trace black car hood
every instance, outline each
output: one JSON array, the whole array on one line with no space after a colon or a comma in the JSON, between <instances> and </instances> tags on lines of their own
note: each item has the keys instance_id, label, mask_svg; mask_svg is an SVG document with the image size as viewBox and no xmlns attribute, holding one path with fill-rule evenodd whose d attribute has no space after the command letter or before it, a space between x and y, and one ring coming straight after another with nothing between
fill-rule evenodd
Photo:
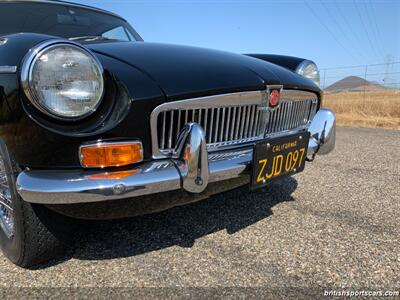
<instances>
[{"instance_id":1,"label":"black car hood","mask_svg":"<svg viewBox=\"0 0 400 300\"><path fill-rule=\"evenodd\" d=\"M199 96L211 94L264 89L266 84L287 84L292 85L296 88L309 87L310 83L292 72L276 65L251 57L221 51L192 47L143 42L113 42L111 43L97 43L84 45L96 53L105 55L119 60L142 71L155 81L164 92L169 99L176 99L193 96Z\"/></svg>"}]
</instances>

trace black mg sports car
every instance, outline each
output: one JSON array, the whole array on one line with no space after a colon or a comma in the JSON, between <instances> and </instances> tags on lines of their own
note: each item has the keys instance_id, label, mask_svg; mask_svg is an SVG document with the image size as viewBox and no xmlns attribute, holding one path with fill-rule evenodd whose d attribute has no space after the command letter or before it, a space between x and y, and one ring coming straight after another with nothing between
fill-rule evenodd
<instances>
[{"instance_id":1,"label":"black mg sports car","mask_svg":"<svg viewBox=\"0 0 400 300\"><path fill-rule=\"evenodd\" d=\"M19 266L29 267L49 259L56 254L66 240L72 219L105 219L125 217L153 212L195 201L244 185L256 189L303 170L306 161L312 161L316 155L329 153L335 145L335 115L329 110L321 108L322 92L318 87L319 71L311 60L277 55L259 54L243 55L201 48L145 42L126 20L108 11L61 1L0 1L0 246L6 257Z\"/></svg>"}]
</instances>

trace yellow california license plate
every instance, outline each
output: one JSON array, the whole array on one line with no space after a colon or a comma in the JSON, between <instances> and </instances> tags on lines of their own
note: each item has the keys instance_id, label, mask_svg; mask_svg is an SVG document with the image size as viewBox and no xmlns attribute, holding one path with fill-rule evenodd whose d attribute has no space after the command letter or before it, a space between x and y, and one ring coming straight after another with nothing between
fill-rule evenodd
<instances>
[{"instance_id":1,"label":"yellow california license plate","mask_svg":"<svg viewBox=\"0 0 400 300\"><path fill-rule=\"evenodd\" d=\"M253 162L251 182L251 188L254 189L264 186L278 178L288 175L292 175L303 171L305 164L306 154L309 138L309 132L302 132L302 133L294 135L277 138L260 142L255 145L253 154Z\"/></svg>"}]
</instances>

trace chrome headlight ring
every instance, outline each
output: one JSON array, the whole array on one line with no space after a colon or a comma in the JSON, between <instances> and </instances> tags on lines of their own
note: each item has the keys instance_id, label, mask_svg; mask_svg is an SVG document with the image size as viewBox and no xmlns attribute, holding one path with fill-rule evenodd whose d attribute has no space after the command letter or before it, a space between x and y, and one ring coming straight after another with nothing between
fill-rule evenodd
<instances>
[{"instance_id":1,"label":"chrome headlight ring","mask_svg":"<svg viewBox=\"0 0 400 300\"><path fill-rule=\"evenodd\" d=\"M75 42L58 39L53 39L41 43L33 47L27 54L22 62L21 71L21 84L25 94L30 101L31 104L40 111L53 118L63 120L70 120L75 121L87 117L96 111L104 95L104 70L99 60L90 50ZM70 49L72 52L73 50L87 56L87 58L93 62L93 67L99 75L98 80L99 93L98 93L94 102L90 107L85 107L81 114L76 111L69 115L66 113L52 109L47 105L45 105L46 101L40 97L38 91L34 88L33 79L33 69L39 58L45 53L58 48L62 48L62 47ZM68 81L68 83L72 84L73 80ZM74 102L76 107L78 102ZM78 95L81 91L77 91ZM71 99L76 101L77 99Z\"/></svg>"},{"instance_id":2,"label":"chrome headlight ring","mask_svg":"<svg viewBox=\"0 0 400 300\"><path fill-rule=\"evenodd\" d=\"M319 70L316 64L312 61L308 60L303 60L297 67L295 71L298 74L312 81L316 84L319 85L320 81L320 75Z\"/></svg>"}]
</instances>

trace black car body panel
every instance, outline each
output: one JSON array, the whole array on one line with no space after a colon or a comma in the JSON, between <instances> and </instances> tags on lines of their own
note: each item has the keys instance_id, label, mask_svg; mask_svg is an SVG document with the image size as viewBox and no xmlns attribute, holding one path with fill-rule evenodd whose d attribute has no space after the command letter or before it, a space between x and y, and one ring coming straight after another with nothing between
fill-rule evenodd
<instances>
[{"instance_id":1,"label":"black car body panel","mask_svg":"<svg viewBox=\"0 0 400 300\"><path fill-rule=\"evenodd\" d=\"M209 95L213 94L264 89L266 84L283 84L288 88L313 90L318 93L318 87L308 80L284 68L262 60L246 56L221 51L192 47L143 42L124 43L106 43L86 45L92 51L113 57L139 69L153 78L165 93L168 99L172 100Z\"/></svg>"},{"instance_id":2,"label":"black car body panel","mask_svg":"<svg viewBox=\"0 0 400 300\"><path fill-rule=\"evenodd\" d=\"M280 55L272 54L245 54L248 56L257 58L262 60L267 61L272 63L286 68L290 70L295 71L301 62L305 61L305 59L297 57Z\"/></svg>"},{"instance_id":3,"label":"black car body panel","mask_svg":"<svg viewBox=\"0 0 400 300\"><path fill-rule=\"evenodd\" d=\"M87 47L96 53L101 53L117 59L137 68L151 77L160 87L165 93L168 99L179 99L202 96L210 94L262 89L264 80L262 77L243 62L242 57L217 51L192 47L147 43L110 43L87 45ZM278 84L281 82L268 70L266 70L268 80Z\"/></svg>"}]
</instances>

